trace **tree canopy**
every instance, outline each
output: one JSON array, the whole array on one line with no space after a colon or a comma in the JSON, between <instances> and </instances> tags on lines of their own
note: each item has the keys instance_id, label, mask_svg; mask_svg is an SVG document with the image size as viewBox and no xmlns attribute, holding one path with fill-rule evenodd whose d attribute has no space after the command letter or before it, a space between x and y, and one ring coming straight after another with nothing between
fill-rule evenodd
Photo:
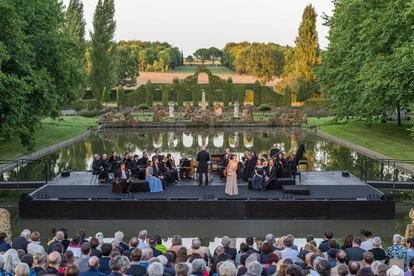
<instances>
[{"instance_id":1,"label":"tree canopy","mask_svg":"<svg viewBox=\"0 0 414 276\"><path fill-rule=\"evenodd\" d=\"M134 40L129 41L121 41L118 43L118 47L126 48L130 48L133 55L135 55L139 64L139 71L159 71L163 72L168 71L174 68L183 64L183 59L182 54L178 48L171 45L166 42L153 42Z\"/></svg>"},{"instance_id":2,"label":"tree canopy","mask_svg":"<svg viewBox=\"0 0 414 276\"><path fill-rule=\"evenodd\" d=\"M376 1L349 0L335 1L335 11L333 16L327 19L327 24L330 28L329 37L330 43L328 49L323 55L323 62L317 71L317 76L325 95L331 100L333 112L339 116L359 116L368 117L393 113L395 109L413 102L414 92L414 2L402 0Z\"/></svg>"},{"instance_id":3,"label":"tree canopy","mask_svg":"<svg viewBox=\"0 0 414 276\"><path fill-rule=\"evenodd\" d=\"M275 76L281 76L285 62L284 57L284 51L286 47L271 43L266 44L260 43L253 43L243 42L241 43L228 43L223 50L222 64L232 69L241 74L248 74L259 77L262 81L266 82L270 80Z\"/></svg>"},{"instance_id":4,"label":"tree canopy","mask_svg":"<svg viewBox=\"0 0 414 276\"><path fill-rule=\"evenodd\" d=\"M62 108L76 98L74 92L78 86L78 69L78 64L74 64L78 50L73 42L72 37L65 29L65 16L64 9L60 1L54 0L2 0L0 6L0 137L8 139L15 137L20 139L23 145L30 148L34 145L33 134L40 125L41 120L45 117L56 117Z\"/></svg>"}]
</instances>

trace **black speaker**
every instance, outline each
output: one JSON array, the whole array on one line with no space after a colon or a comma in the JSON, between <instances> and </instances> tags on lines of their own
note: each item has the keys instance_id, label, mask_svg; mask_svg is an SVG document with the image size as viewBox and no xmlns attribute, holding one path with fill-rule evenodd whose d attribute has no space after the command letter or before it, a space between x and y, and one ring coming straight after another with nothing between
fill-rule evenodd
<instances>
[{"instance_id":1,"label":"black speaker","mask_svg":"<svg viewBox=\"0 0 414 276\"><path fill-rule=\"evenodd\" d=\"M70 175L70 171L63 171L61 174L62 177L69 177Z\"/></svg>"},{"instance_id":2,"label":"black speaker","mask_svg":"<svg viewBox=\"0 0 414 276\"><path fill-rule=\"evenodd\" d=\"M350 175L351 174L347 171L342 171L342 177L349 177Z\"/></svg>"}]
</instances>

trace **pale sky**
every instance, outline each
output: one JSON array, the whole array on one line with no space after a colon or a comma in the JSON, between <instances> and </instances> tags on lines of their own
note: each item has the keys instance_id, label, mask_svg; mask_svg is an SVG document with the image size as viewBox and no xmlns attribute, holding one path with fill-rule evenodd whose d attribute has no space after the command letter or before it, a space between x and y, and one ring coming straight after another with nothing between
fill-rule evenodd
<instances>
[{"instance_id":1,"label":"pale sky","mask_svg":"<svg viewBox=\"0 0 414 276\"><path fill-rule=\"evenodd\" d=\"M319 42L322 49L328 46L327 36L328 28L322 25L323 21L321 17L324 13L331 15L333 8L332 0L193 0L115 0L116 9L115 18L117 23L116 40L165 41L183 50L185 56L193 53L196 49L214 46L221 49L229 42L239 42L243 41L256 42L271 42L293 46L297 34L303 11L306 5L310 3L314 6L318 14L317 30L319 35ZM86 28L89 38L89 32L92 28L92 20L97 0L83 0L87 26ZM63 0L64 4L68 4L70 0Z\"/></svg>"}]
</instances>

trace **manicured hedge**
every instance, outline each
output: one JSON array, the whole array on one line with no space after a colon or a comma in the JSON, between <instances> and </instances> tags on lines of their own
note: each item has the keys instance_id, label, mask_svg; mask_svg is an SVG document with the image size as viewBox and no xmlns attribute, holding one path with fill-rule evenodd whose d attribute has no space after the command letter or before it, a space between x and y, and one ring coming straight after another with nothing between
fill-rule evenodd
<instances>
[{"instance_id":1,"label":"manicured hedge","mask_svg":"<svg viewBox=\"0 0 414 276\"><path fill-rule=\"evenodd\" d=\"M158 102L167 107L169 101L176 101L179 106L182 106L184 102L193 102L193 105L198 105L202 98L202 91L206 92L206 100L211 105L215 102L223 102L226 107L236 101L243 105L247 90L253 91L254 106L259 106L262 104L267 104L272 107L290 105L290 96L281 95L277 93L270 87L261 85L259 82L252 84L234 84L213 75L207 69L209 76L209 84L198 84L197 81L198 72L194 75L186 78L178 83L164 84L149 83L139 86L136 91L126 94L125 106L137 106L143 103L152 106L154 102Z\"/></svg>"}]
</instances>

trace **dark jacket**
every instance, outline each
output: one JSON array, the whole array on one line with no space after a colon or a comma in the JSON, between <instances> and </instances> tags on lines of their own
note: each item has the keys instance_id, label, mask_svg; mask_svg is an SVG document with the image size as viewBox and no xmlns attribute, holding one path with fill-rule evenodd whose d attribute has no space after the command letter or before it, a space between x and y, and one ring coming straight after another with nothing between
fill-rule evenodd
<instances>
[{"instance_id":1,"label":"dark jacket","mask_svg":"<svg viewBox=\"0 0 414 276\"><path fill-rule=\"evenodd\" d=\"M44 270L41 270L43 271L37 273L37 276L48 275L53 275L62 276L65 274L58 272L58 270L56 268L52 267L48 267Z\"/></svg>"},{"instance_id":2,"label":"dark jacket","mask_svg":"<svg viewBox=\"0 0 414 276\"><path fill-rule=\"evenodd\" d=\"M61 242L62 241L58 241L56 240L50 243L48 248L47 250L47 254L48 254L52 253L57 245L62 245L62 249L63 251L63 246Z\"/></svg>"},{"instance_id":3,"label":"dark jacket","mask_svg":"<svg viewBox=\"0 0 414 276\"><path fill-rule=\"evenodd\" d=\"M104 276L105 274L101 272L100 272L96 269L91 269L91 267L88 271L82 272L81 271L80 276Z\"/></svg>"},{"instance_id":4,"label":"dark jacket","mask_svg":"<svg viewBox=\"0 0 414 276\"><path fill-rule=\"evenodd\" d=\"M347 256L348 262L351 261L362 261L363 259L362 254L366 251L358 247L353 247L345 250Z\"/></svg>"},{"instance_id":5,"label":"dark jacket","mask_svg":"<svg viewBox=\"0 0 414 276\"><path fill-rule=\"evenodd\" d=\"M111 269L109 265L110 259L110 257L108 256L104 257L102 257L99 261L99 272L101 272L105 274L109 274L111 273Z\"/></svg>"},{"instance_id":6,"label":"dark jacket","mask_svg":"<svg viewBox=\"0 0 414 276\"><path fill-rule=\"evenodd\" d=\"M235 248L225 247L224 248L224 252L229 255L232 260L235 260L237 254L237 250Z\"/></svg>"},{"instance_id":7,"label":"dark jacket","mask_svg":"<svg viewBox=\"0 0 414 276\"><path fill-rule=\"evenodd\" d=\"M27 246L29 243L24 237L20 237L16 239L15 239L12 244L12 248L16 249L14 250L23 249L27 254Z\"/></svg>"},{"instance_id":8,"label":"dark jacket","mask_svg":"<svg viewBox=\"0 0 414 276\"><path fill-rule=\"evenodd\" d=\"M97 173L98 175L101 170L101 160L96 160L95 158L92 163L92 173L96 175Z\"/></svg>"},{"instance_id":9,"label":"dark jacket","mask_svg":"<svg viewBox=\"0 0 414 276\"><path fill-rule=\"evenodd\" d=\"M95 257L101 258L102 256L101 251L96 248L91 248L90 255L90 257L97 256Z\"/></svg>"},{"instance_id":10,"label":"dark jacket","mask_svg":"<svg viewBox=\"0 0 414 276\"><path fill-rule=\"evenodd\" d=\"M269 177L268 182L275 181L277 178L277 169L275 165L273 165L270 171L270 167L269 165L266 169L266 176L268 176Z\"/></svg>"},{"instance_id":11,"label":"dark jacket","mask_svg":"<svg viewBox=\"0 0 414 276\"><path fill-rule=\"evenodd\" d=\"M127 269L127 273L128 275L137 276L141 276L145 274L146 274L147 270L146 268L138 264L132 264L128 270Z\"/></svg>"},{"instance_id":12,"label":"dark jacket","mask_svg":"<svg viewBox=\"0 0 414 276\"><path fill-rule=\"evenodd\" d=\"M207 151L203 150L199 152L198 152L196 160L199 162L198 165L199 168L206 169L208 168L208 161L210 161L210 155Z\"/></svg>"},{"instance_id":13,"label":"dark jacket","mask_svg":"<svg viewBox=\"0 0 414 276\"><path fill-rule=\"evenodd\" d=\"M0 252L5 252L12 247L11 246L7 241L6 241L4 240L0 242Z\"/></svg>"}]
</instances>

